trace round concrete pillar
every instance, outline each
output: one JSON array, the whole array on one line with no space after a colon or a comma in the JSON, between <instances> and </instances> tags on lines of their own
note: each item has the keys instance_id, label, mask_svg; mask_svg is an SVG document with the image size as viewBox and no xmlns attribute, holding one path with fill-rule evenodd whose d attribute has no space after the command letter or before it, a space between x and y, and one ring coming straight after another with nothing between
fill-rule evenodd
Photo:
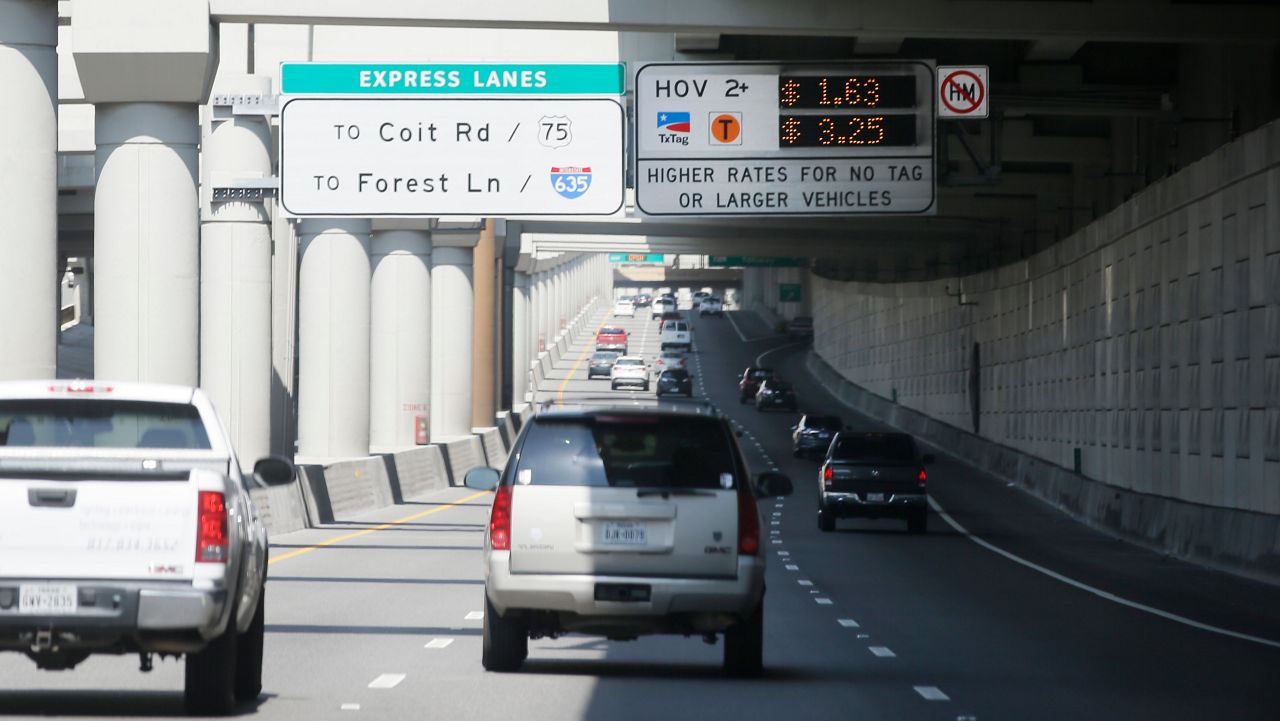
<instances>
[{"instance_id":1,"label":"round concrete pillar","mask_svg":"<svg viewBox=\"0 0 1280 721\"><path fill-rule=\"evenodd\" d=\"M56 375L59 289L62 268L57 268L57 50L58 4L41 0L0 0L0 88L4 88L4 102L0 110L0 225L0 380L52 378Z\"/></svg>"},{"instance_id":2,"label":"round concrete pillar","mask_svg":"<svg viewBox=\"0 0 1280 721\"><path fill-rule=\"evenodd\" d=\"M194 386L198 383L199 259L196 177L199 133L196 104L133 102L96 105L97 180L94 218L95 262L97 267L95 357L96 378L171 383Z\"/></svg>"},{"instance_id":3,"label":"round concrete pillar","mask_svg":"<svg viewBox=\"0 0 1280 721\"><path fill-rule=\"evenodd\" d=\"M271 346L271 262L272 244L269 215L263 201L215 201L208 197L209 210L203 221L200 251L200 382L226 424L241 463L250 469L257 459L270 454ZM222 119L211 119L204 145L202 171L205 193L236 178L270 178L272 169L270 127L265 116L235 115ZM270 77L225 77L221 91L254 95L270 95Z\"/></svg>"},{"instance_id":4,"label":"round concrete pillar","mask_svg":"<svg viewBox=\"0 0 1280 721\"><path fill-rule=\"evenodd\" d=\"M533 357L530 339L531 281L529 274L517 270L513 272L512 295L511 341L512 353L512 404L516 405L525 401L529 388L529 370Z\"/></svg>"},{"instance_id":5,"label":"round concrete pillar","mask_svg":"<svg viewBox=\"0 0 1280 721\"><path fill-rule=\"evenodd\" d=\"M433 440L442 441L472 434L472 363L474 326L473 267L473 247L450 246L433 248L431 276L431 432Z\"/></svg>"},{"instance_id":6,"label":"round concrete pillar","mask_svg":"<svg viewBox=\"0 0 1280 721\"><path fill-rule=\"evenodd\" d=\"M370 278L369 247L370 221L365 219L306 219L299 229L300 255L298 323L299 380L298 385L298 460L304 463L323 463L338 459L367 456L369 449L370 411Z\"/></svg>"},{"instance_id":7,"label":"round concrete pillar","mask_svg":"<svg viewBox=\"0 0 1280 721\"><path fill-rule=\"evenodd\" d=\"M430 260L431 248L430 233L424 230L380 230L373 233L371 245L372 263L370 335L370 450L376 453L402 450L429 439L416 437L419 423L427 424L430 413L431 283Z\"/></svg>"}]
</instances>

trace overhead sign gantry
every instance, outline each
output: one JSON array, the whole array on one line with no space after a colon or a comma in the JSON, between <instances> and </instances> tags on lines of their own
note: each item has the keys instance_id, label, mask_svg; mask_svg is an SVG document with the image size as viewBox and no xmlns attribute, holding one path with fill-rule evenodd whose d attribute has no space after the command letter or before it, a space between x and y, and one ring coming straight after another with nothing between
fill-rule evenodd
<instances>
[{"instance_id":1,"label":"overhead sign gantry","mask_svg":"<svg viewBox=\"0 0 1280 721\"><path fill-rule=\"evenodd\" d=\"M634 131L636 203L641 213L656 216L829 215L914 215L935 213L936 187L934 168L934 67L925 61L871 61L833 65L745 63L654 63L637 70Z\"/></svg>"},{"instance_id":2,"label":"overhead sign gantry","mask_svg":"<svg viewBox=\"0 0 1280 721\"><path fill-rule=\"evenodd\" d=\"M282 67L282 92L280 158L280 206L292 217L362 217L608 215L620 211L623 204L625 115L620 101L625 89L621 64L506 65L439 65L284 63Z\"/></svg>"}]
</instances>

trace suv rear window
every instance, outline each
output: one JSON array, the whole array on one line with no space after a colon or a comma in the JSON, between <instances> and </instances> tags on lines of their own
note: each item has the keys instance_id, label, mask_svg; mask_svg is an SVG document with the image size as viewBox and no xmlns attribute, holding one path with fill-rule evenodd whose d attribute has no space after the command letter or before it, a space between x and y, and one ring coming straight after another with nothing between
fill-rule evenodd
<instances>
[{"instance_id":1,"label":"suv rear window","mask_svg":"<svg viewBox=\"0 0 1280 721\"><path fill-rule=\"evenodd\" d=\"M202 449L212 448L197 410L193 405L146 402L72 399L21 399L0 401L0 446L13 447L47 446L54 447Z\"/></svg>"},{"instance_id":2,"label":"suv rear window","mask_svg":"<svg viewBox=\"0 0 1280 721\"><path fill-rule=\"evenodd\" d=\"M915 447L910 437L903 435L857 435L853 436L839 436L832 448L831 457L835 459L865 462L874 462L909 463L915 460Z\"/></svg>"},{"instance_id":3,"label":"suv rear window","mask_svg":"<svg viewBox=\"0 0 1280 721\"><path fill-rule=\"evenodd\" d=\"M736 487L735 466L732 442L722 422L711 418L688 416L628 416L538 420L529 430L522 444L514 481L523 485L594 486L697 489L727 489Z\"/></svg>"}]
</instances>

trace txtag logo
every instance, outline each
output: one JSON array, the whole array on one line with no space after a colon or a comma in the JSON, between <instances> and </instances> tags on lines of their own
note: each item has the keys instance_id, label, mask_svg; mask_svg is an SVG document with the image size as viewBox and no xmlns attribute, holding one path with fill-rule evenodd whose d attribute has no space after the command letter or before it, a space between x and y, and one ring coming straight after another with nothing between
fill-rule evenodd
<instances>
[{"instance_id":1,"label":"txtag logo","mask_svg":"<svg viewBox=\"0 0 1280 721\"><path fill-rule=\"evenodd\" d=\"M690 124L690 112L658 112L657 121L658 136L660 143L669 143L687 146L689 142Z\"/></svg>"}]
</instances>

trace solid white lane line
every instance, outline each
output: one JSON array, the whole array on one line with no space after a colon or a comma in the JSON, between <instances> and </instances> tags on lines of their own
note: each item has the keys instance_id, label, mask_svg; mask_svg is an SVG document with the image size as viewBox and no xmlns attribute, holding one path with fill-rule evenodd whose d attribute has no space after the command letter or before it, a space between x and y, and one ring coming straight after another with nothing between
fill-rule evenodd
<instances>
[{"instance_id":1,"label":"solid white lane line","mask_svg":"<svg viewBox=\"0 0 1280 721\"><path fill-rule=\"evenodd\" d=\"M957 532L986 549L1024 566L1061 582L1092 594L1106 600L1201 630L1264 645L1275 648L1280 648L1280 641L1263 638L1242 633L1200 622L1120 597L1053 571L998 547L972 534L953 518L930 496L928 500L932 508Z\"/></svg>"},{"instance_id":2,"label":"solid white lane line","mask_svg":"<svg viewBox=\"0 0 1280 721\"><path fill-rule=\"evenodd\" d=\"M731 313L726 315L731 325L743 343L749 342L736 323Z\"/></svg>"},{"instance_id":3,"label":"solid white lane line","mask_svg":"<svg viewBox=\"0 0 1280 721\"><path fill-rule=\"evenodd\" d=\"M913 686L914 690L925 699L932 701L950 701L949 696L936 687L932 686Z\"/></svg>"},{"instance_id":4,"label":"solid white lane line","mask_svg":"<svg viewBox=\"0 0 1280 721\"><path fill-rule=\"evenodd\" d=\"M452 638L436 638L425 644L424 648L431 649L442 649L447 647L453 643L454 639Z\"/></svg>"},{"instance_id":5,"label":"solid white lane line","mask_svg":"<svg viewBox=\"0 0 1280 721\"><path fill-rule=\"evenodd\" d=\"M757 356L755 364L757 366L763 366L764 364L763 359L767 356L778 351L799 346L806 345L802 342L797 342L776 347L763 352Z\"/></svg>"},{"instance_id":6,"label":"solid white lane line","mask_svg":"<svg viewBox=\"0 0 1280 721\"><path fill-rule=\"evenodd\" d=\"M799 565L789 564L785 566L786 570L791 571L798 571L799 569Z\"/></svg>"},{"instance_id":7,"label":"solid white lane line","mask_svg":"<svg viewBox=\"0 0 1280 721\"><path fill-rule=\"evenodd\" d=\"M867 649L877 657L888 658L896 657L896 654L892 650L887 647L879 646L874 646Z\"/></svg>"},{"instance_id":8,"label":"solid white lane line","mask_svg":"<svg viewBox=\"0 0 1280 721\"><path fill-rule=\"evenodd\" d=\"M375 689L387 689L394 688L406 678L406 674L382 674L369 683L368 688Z\"/></svg>"},{"instance_id":9,"label":"solid white lane line","mask_svg":"<svg viewBox=\"0 0 1280 721\"><path fill-rule=\"evenodd\" d=\"M484 616L484 611L473 611L466 614L465 620L482 620Z\"/></svg>"},{"instance_id":10,"label":"solid white lane line","mask_svg":"<svg viewBox=\"0 0 1280 721\"><path fill-rule=\"evenodd\" d=\"M838 623L843 627L848 628L858 628L859 624L855 620L851 619L838 619Z\"/></svg>"},{"instance_id":11,"label":"solid white lane line","mask_svg":"<svg viewBox=\"0 0 1280 721\"><path fill-rule=\"evenodd\" d=\"M797 581L798 585L803 586L813 586L813 582L810 580L802 579Z\"/></svg>"},{"instance_id":12,"label":"solid white lane line","mask_svg":"<svg viewBox=\"0 0 1280 721\"><path fill-rule=\"evenodd\" d=\"M345 711L359 711L361 707L359 703L345 703L340 705L340 710Z\"/></svg>"},{"instance_id":13,"label":"solid white lane line","mask_svg":"<svg viewBox=\"0 0 1280 721\"><path fill-rule=\"evenodd\" d=\"M832 605L833 601L829 598L821 597L814 600L819 605Z\"/></svg>"}]
</instances>

